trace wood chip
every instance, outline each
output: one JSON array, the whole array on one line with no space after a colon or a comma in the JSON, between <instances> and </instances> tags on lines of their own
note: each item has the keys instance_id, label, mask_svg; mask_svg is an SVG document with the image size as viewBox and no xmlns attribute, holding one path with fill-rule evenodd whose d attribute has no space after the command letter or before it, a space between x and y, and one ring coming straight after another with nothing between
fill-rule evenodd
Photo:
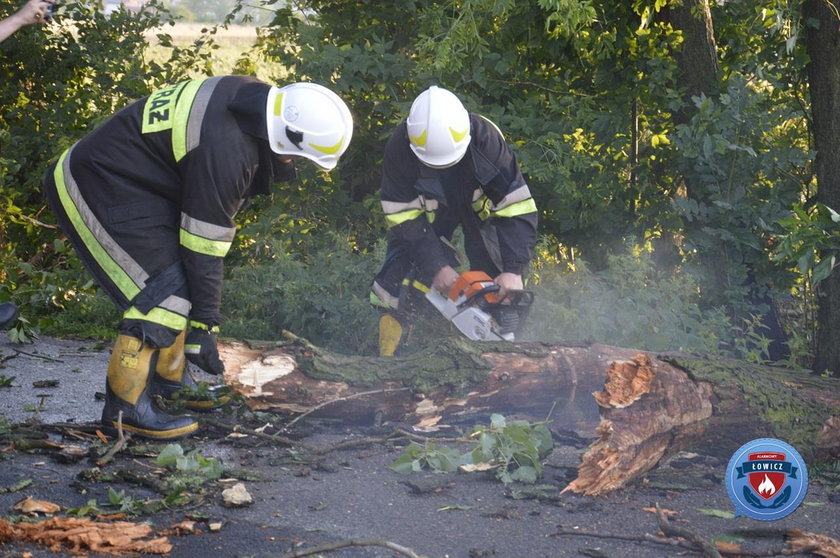
<instances>
[{"instance_id":1,"label":"wood chip","mask_svg":"<svg viewBox=\"0 0 840 558\"><path fill-rule=\"evenodd\" d=\"M161 535L183 536L191 534L199 534L201 531L197 529L197 525L195 521L189 520L185 520L177 524L173 525L168 529L160 533Z\"/></svg>"},{"instance_id":2,"label":"wood chip","mask_svg":"<svg viewBox=\"0 0 840 558\"><path fill-rule=\"evenodd\" d=\"M51 502L33 499L34 498L28 496L15 504L12 509L29 515L33 515L41 513L46 514L53 514L59 512L61 507Z\"/></svg>"},{"instance_id":3,"label":"wood chip","mask_svg":"<svg viewBox=\"0 0 840 558\"><path fill-rule=\"evenodd\" d=\"M253 499L242 483L238 483L233 486L222 491L223 505L227 507L239 507L249 505L253 503Z\"/></svg>"},{"instance_id":4,"label":"wood chip","mask_svg":"<svg viewBox=\"0 0 840 558\"><path fill-rule=\"evenodd\" d=\"M435 415L433 416L429 416L424 418L418 422L415 426L417 428L422 428L437 425L443 417L439 415Z\"/></svg>"},{"instance_id":5,"label":"wood chip","mask_svg":"<svg viewBox=\"0 0 840 558\"><path fill-rule=\"evenodd\" d=\"M677 511L665 508L662 508L660 511L668 516L677 516L679 512ZM650 513L657 513L657 509L654 507L646 507L641 510Z\"/></svg>"},{"instance_id":6,"label":"wood chip","mask_svg":"<svg viewBox=\"0 0 840 558\"><path fill-rule=\"evenodd\" d=\"M51 552L58 553L68 550L72 553L96 552L110 555L121 556L133 553L154 554L168 554L173 548L166 537L157 537L150 526L128 522L101 522L86 518L71 518L57 517L38 522L12 524L0 518L0 544L15 541L33 543L48 547Z\"/></svg>"},{"instance_id":7,"label":"wood chip","mask_svg":"<svg viewBox=\"0 0 840 558\"><path fill-rule=\"evenodd\" d=\"M720 541L715 541L714 543L716 548L720 551L728 554L732 554L736 555L742 552L741 546L737 544Z\"/></svg>"},{"instance_id":8,"label":"wood chip","mask_svg":"<svg viewBox=\"0 0 840 558\"><path fill-rule=\"evenodd\" d=\"M797 529L791 529L787 534L788 550L792 553L809 553L826 558L840 558L840 542L826 535L815 534Z\"/></svg>"}]
</instances>

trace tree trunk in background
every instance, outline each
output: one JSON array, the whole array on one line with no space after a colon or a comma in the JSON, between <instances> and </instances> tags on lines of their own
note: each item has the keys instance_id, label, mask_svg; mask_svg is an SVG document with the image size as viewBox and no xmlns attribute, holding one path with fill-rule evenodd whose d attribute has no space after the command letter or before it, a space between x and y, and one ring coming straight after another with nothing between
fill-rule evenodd
<instances>
[{"instance_id":1,"label":"tree trunk in background","mask_svg":"<svg viewBox=\"0 0 840 558\"><path fill-rule=\"evenodd\" d=\"M713 24L708 0L684 0L680 2L670 2L657 14L657 21L669 24L675 29L682 32L683 42L680 49L673 52L678 68L677 87L684 92L683 108L673 113L672 119L675 126L688 124L696 111L692 98L702 94L708 97L717 97L720 86L720 73ZM710 303L718 305L718 292L727 282L727 269L729 264L723 251L715 250L698 254L709 274L709 278L703 286ZM683 176L687 196L703 204L712 203L698 177L685 170ZM698 218L685 224L689 231L701 231L707 224Z\"/></svg>"},{"instance_id":2,"label":"tree trunk in background","mask_svg":"<svg viewBox=\"0 0 840 558\"><path fill-rule=\"evenodd\" d=\"M684 0L680 2L670 2L663 8L658 16L659 21L670 24L674 29L682 31L683 41L681 48L673 53L678 66L677 86L684 92L683 109L673 113L674 126L689 123L696 110L692 98L701 94L711 98L719 97L721 84L721 72L718 60L712 17L708 0ZM740 255L730 255L717 246L699 249L698 255L708 276L701 283L704 300L712 306L727 305L733 324L740 324L742 318L749 320L756 306L766 306L770 308L761 316L762 334L771 340L768 357L772 360L782 360L790 357L787 336L778 318L775 302L767 292L767 286L757 283L749 266ZM683 169L683 176L687 196L703 205L711 206L716 200L700 178L689 169ZM745 286L749 288L746 299L742 301L729 299L725 294L729 287L741 286L742 277L733 273L733 266L747 265ZM701 237L707 224L701 217L686 223L687 236L695 235ZM743 315L745 304L750 315ZM739 285L732 285L734 278Z\"/></svg>"},{"instance_id":3,"label":"tree trunk in background","mask_svg":"<svg viewBox=\"0 0 840 558\"><path fill-rule=\"evenodd\" d=\"M676 112L673 117L675 124L686 124L690 119L695 109L691 97L703 94L709 97L718 95L719 88L720 67L719 67L712 19L708 0L683 0L682 3L669 2L659 13L657 20L671 25L674 29L682 31L683 41L681 49L673 53L679 69L678 86L685 91L685 110Z\"/></svg>"},{"instance_id":4,"label":"tree trunk in background","mask_svg":"<svg viewBox=\"0 0 840 558\"><path fill-rule=\"evenodd\" d=\"M803 19L818 21L818 27L806 25L806 45L810 60L807 69L811 97L812 117L812 128L816 152L817 200L835 210L840 212L840 14L840 3L834 0L807 0L803 7ZM813 369L818 373L828 370L840 378L840 273L836 270L819 284L816 351Z\"/></svg>"}]
</instances>

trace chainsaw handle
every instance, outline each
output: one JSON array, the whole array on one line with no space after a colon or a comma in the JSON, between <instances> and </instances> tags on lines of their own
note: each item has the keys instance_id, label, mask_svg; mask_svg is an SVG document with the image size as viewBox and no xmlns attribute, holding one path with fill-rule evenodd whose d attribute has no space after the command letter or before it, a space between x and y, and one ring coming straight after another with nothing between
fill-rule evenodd
<instances>
[{"instance_id":1,"label":"chainsaw handle","mask_svg":"<svg viewBox=\"0 0 840 558\"><path fill-rule=\"evenodd\" d=\"M534 299L534 295L533 291L527 290L509 290L506 296L505 300L509 300L511 304L515 305L530 306Z\"/></svg>"},{"instance_id":2,"label":"chainsaw handle","mask_svg":"<svg viewBox=\"0 0 840 558\"><path fill-rule=\"evenodd\" d=\"M498 284L492 284L482 288L475 292L467 298L458 306L459 309L471 305L476 299L480 299L486 294L498 292L501 288Z\"/></svg>"},{"instance_id":3,"label":"chainsaw handle","mask_svg":"<svg viewBox=\"0 0 840 558\"><path fill-rule=\"evenodd\" d=\"M529 290L508 290L506 297L495 304L503 304L506 300L512 305L530 307L534 298L534 293ZM459 309L466 307L472 303L477 299L482 297L486 294L498 292L501 288L499 285L493 284L482 288L474 293L458 306Z\"/></svg>"},{"instance_id":4,"label":"chainsaw handle","mask_svg":"<svg viewBox=\"0 0 840 558\"><path fill-rule=\"evenodd\" d=\"M527 290L508 290L504 298L493 304L515 306L530 307L534 299L534 295L533 291ZM497 288L488 287L489 291L487 292L496 292L500 289L496 286ZM480 295L480 292L475 295L476 296Z\"/></svg>"}]
</instances>

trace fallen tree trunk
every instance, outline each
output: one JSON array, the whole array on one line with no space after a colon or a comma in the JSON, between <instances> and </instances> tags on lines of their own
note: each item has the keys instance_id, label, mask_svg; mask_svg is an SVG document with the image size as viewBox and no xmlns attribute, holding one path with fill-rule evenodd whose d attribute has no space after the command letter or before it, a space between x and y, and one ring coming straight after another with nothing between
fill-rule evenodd
<instances>
[{"instance_id":1,"label":"fallen tree trunk","mask_svg":"<svg viewBox=\"0 0 840 558\"><path fill-rule=\"evenodd\" d=\"M683 449L696 448L706 453L728 459L737 448L750 440L768 437L782 439L795 447L806 461L839 457L840 382L782 368L755 365L731 360L661 355L657 358L640 352L628 361L613 362L608 371L604 388L592 395L601 408L601 420L596 430L598 438L583 456L578 476L565 490L594 495L613 490L642 475L664 459Z\"/></svg>"},{"instance_id":2,"label":"fallen tree trunk","mask_svg":"<svg viewBox=\"0 0 840 558\"><path fill-rule=\"evenodd\" d=\"M635 353L630 350L606 346L572 347L537 344L475 343L458 338L409 356L388 358L343 356L327 352L300 341L280 346L250 346L243 343L221 344L220 353L226 365L226 382L247 399L251 409L305 414L370 425L376 418L395 422L429 425L439 422L449 423L490 413L523 414L542 419L551 414L552 425L592 437L598 421L598 408L590 394L603 386L606 370L611 362L628 358Z\"/></svg>"},{"instance_id":3,"label":"fallen tree trunk","mask_svg":"<svg viewBox=\"0 0 840 558\"><path fill-rule=\"evenodd\" d=\"M583 457L578 476L566 489L585 494L598 494L615 489L640 476L677 451L696 447L728 458L741 444L758 437L775 437L793 444L805 459L840 457L840 379L818 377L787 369L754 365L737 361L675 355L665 356L603 345L571 346L531 343L477 343L456 338L405 357L380 358L339 355L317 348L299 339L283 344L222 343L220 350L226 365L225 381L255 409L332 418L358 423L382 420L414 424L420 428L466 420L477 422L490 413L525 415L533 421L550 417L553 430L572 430L582 436L597 437Z\"/></svg>"}]
</instances>

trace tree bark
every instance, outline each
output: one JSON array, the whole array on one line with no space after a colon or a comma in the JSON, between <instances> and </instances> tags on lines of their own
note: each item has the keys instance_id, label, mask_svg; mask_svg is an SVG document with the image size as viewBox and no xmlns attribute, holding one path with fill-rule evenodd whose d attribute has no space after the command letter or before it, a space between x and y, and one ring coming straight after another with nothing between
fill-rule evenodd
<instances>
[{"instance_id":1,"label":"tree bark","mask_svg":"<svg viewBox=\"0 0 840 558\"><path fill-rule=\"evenodd\" d=\"M816 152L815 166L818 186L816 200L840 212L840 11L840 4L834 0L807 0L803 6L803 19L818 22L817 25L806 25L806 46L810 60L807 69L811 99L812 127ZM840 274L836 270L819 284L815 361L813 367L816 374L828 370L835 376L840 377L840 344L836 333L840 330Z\"/></svg>"},{"instance_id":2,"label":"tree bark","mask_svg":"<svg viewBox=\"0 0 840 558\"><path fill-rule=\"evenodd\" d=\"M806 460L840 457L840 379L824 378L780 368L754 365L736 361L675 355L666 356L604 345L574 346L527 343L478 343L456 338L411 356L392 358L356 357L328 353L301 340L285 345L248 346L242 343L223 343L219 348L226 365L225 380L254 409L371 423L376 419L414 425L421 430L458 422L483 422L489 413L523 416L529 420L550 420L552 430L571 430L582 436L596 438L583 457L578 476L566 489L592 495L613 490L640 476L677 451L692 448L727 457L744 442L761 437L775 437L791 443Z\"/></svg>"},{"instance_id":3,"label":"tree bark","mask_svg":"<svg viewBox=\"0 0 840 558\"><path fill-rule=\"evenodd\" d=\"M359 424L370 424L377 420L428 426L439 422L452 423L498 412L509 414L526 414L533 419L551 418L554 427L592 436L599 419L598 408L591 396L592 392L601 388L610 362L631 358L635 351L603 345L593 345L587 348L533 343L512 345L505 343L476 343L455 338L410 356L389 358L344 356L328 352L300 341L280 346L251 347L242 343L220 343L220 353L226 365L225 382L245 398L252 409L294 413L310 413L315 417L331 418Z\"/></svg>"},{"instance_id":4,"label":"tree bark","mask_svg":"<svg viewBox=\"0 0 840 558\"><path fill-rule=\"evenodd\" d=\"M695 111L692 97L703 94L708 97L717 95L720 87L719 79L720 71L717 54L712 17L708 0L684 0L680 2L669 2L657 16L657 20L671 25L673 29L681 31L683 35L683 42L680 49L673 53L679 71L677 84L684 92L685 105L683 110L675 112L673 118L675 124L684 124L688 122Z\"/></svg>"},{"instance_id":5,"label":"tree bark","mask_svg":"<svg viewBox=\"0 0 840 558\"><path fill-rule=\"evenodd\" d=\"M840 457L840 382L832 378L819 378L792 370L721 359L661 355L656 358L640 352L628 362L612 363L603 391L593 394L601 409L601 421L597 429L598 438L583 456L578 477L565 489L589 495L599 494L613 490L642 475L678 451L691 448L726 459L740 446L753 439L769 437L781 439L793 445L808 463Z\"/></svg>"},{"instance_id":6,"label":"tree bark","mask_svg":"<svg viewBox=\"0 0 840 558\"><path fill-rule=\"evenodd\" d=\"M731 321L736 324L753 321L756 307L767 306L767 310L759 317L762 334L772 341L767 350L770 360L783 360L790 357L787 336L779 320L774 300L768 293L768 285L757 283L753 268L740 250L721 250L720 242L708 236L707 227L716 228L703 217L696 216L686 222L687 238L695 240L705 277L701 281L704 302L710 306L723 306L728 307ZM709 0L682 0L668 3L657 14L657 20L682 32L682 44L672 53L678 68L676 85L683 93L683 107L674 111L672 119L675 126L688 124L697 111L692 98L702 95L717 101L721 91L721 73ZM714 207L715 202L719 202L720 192L715 188L710 188L703 176L698 174L691 160L681 167L687 197L698 202L702 206ZM734 298L733 291L737 292L739 286L747 287L744 299Z\"/></svg>"},{"instance_id":7,"label":"tree bark","mask_svg":"<svg viewBox=\"0 0 840 558\"><path fill-rule=\"evenodd\" d=\"M672 120L675 127L688 124L697 111L693 98L702 95L711 98L717 98L720 88L720 73L712 18L708 0L683 0L679 2L670 2L657 13L657 21L668 24L675 30L681 31L683 40L679 48L672 53L677 65L676 85L683 93L682 107L673 111ZM727 284L730 265L726 252L718 249L705 249L701 247L698 256L709 276L702 282L705 297L711 305L720 305L725 299L722 294ZM693 164L681 165L686 196L703 205L710 205L715 201L702 180L693 169ZM685 226L691 235L702 236L707 223L699 216L686 222Z\"/></svg>"}]
</instances>

